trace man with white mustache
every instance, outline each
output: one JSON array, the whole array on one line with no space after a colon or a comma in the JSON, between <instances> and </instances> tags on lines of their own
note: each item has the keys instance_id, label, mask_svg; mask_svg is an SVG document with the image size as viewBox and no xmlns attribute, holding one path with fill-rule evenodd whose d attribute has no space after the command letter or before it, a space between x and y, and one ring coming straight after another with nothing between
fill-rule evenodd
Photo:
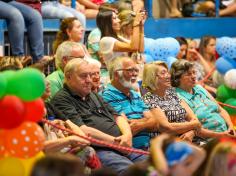
<instances>
[{"instance_id":1,"label":"man with white mustache","mask_svg":"<svg viewBox=\"0 0 236 176\"><path fill-rule=\"evenodd\" d=\"M157 130L157 120L149 110L149 109L144 103L138 92L136 91L137 87L137 78L139 70L136 63L131 58L127 57L118 57L109 64L108 68L111 80L111 84L108 84L102 94L104 100L112 106L116 110L119 115L125 114L127 117L134 137L133 140L133 147L146 150L149 148L150 138L149 132Z\"/></svg>"}]
</instances>

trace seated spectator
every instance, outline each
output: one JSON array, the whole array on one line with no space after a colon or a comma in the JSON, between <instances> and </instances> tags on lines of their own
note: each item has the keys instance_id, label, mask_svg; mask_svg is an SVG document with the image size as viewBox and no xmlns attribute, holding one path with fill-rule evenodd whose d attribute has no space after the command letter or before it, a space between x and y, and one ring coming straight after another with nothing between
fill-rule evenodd
<instances>
[{"instance_id":1,"label":"seated spectator","mask_svg":"<svg viewBox=\"0 0 236 176\"><path fill-rule=\"evenodd\" d=\"M101 77L100 72L101 64L98 60L97 62L95 59L93 63L90 63L91 71L92 88L92 91L97 93L101 92L104 88L105 85L102 83L101 82Z\"/></svg>"},{"instance_id":2,"label":"seated spectator","mask_svg":"<svg viewBox=\"0 0 236 176\"><path fill-rule=\"evenodd\" d=\"M101 39L99 44L100 46L100 51L106 65L108 67L110 61L119 56L128 56L128 52L134 52L138 51L142 52L143 50L143 28L146 16L147 15L143 12L138 12L135 17L133 23L133 34L129 43L126 39L125 41L121 38L118 35L120 31L120 20L117 15L116 11L99 11L96 21L97 21L97 25L101 32Z\"/></svg>"},{"instance_id":3,"label":"seated spectator","mask_svg":"<svg viewBox=\"0 0 236 176\"><path fill-rule=\"evenodd\" d=\"M178 138L174 138L166 134L161 134L161 135L152 140L151 143L150 153L149 160L146 162L138 163L133 165L127 169L123 176L160 176L158 175L165 176L180 176L185 175L190 176L198 169L200 165L203 161L205 157L205 153L203 149L188 143L180 141Z\"/></svg>"},{"instance_id":4,"label":"seated spectator","mask_svg":"<svg viewBox=\"0 0 236 176\"><path fill-rule=\"evenodd\" d=\"M102 95L105 101L111 105L118 113L120 115L124 114L128 117L133 136L134 136L133 141L133 147L147 150L149 146L150 142L150 137L149 132L154 132L157 128L157 115L155 118L143 101L139 94L134 90L137 86L137 79L138 71L137 65L131 58L127 57L119 57L114 60L110 63L109 71L111 79L111 84L107 85L107 86L103 92Z\"/></svg>"},{"instance_id":5,"label":"seated spectator","mask_svg":"<svg viewBox=\"0 0 236 176\"><path fill-rule=\"evenodd\" d=\"M12 53L13 56L17 56L22 62L25 58L24 47L24 39L25 27L28 35L29 43L29 47L32 59L33 59L34 63L38 62L37 67L43 67L50 62L51 58L44 56L43 32L43 25L42 18L39 12L29 6L19 2L7 0L0 1L0 18L6 19L7 23L9 39Z\"/></svg>"},{"instance_id":6,"label":"seated spectator","mask_svg":"<svg viewBox=\"0 0 236 176\"><path fill-rule=\"evenodd\" d=\"M62 19L59 31L57 33L56 38L53 44L53 52L56 53L56 51L59 45L65 41L68 41L77 42L80 44L81 50L84 54L83 53L84 57L90 57L90 56L85 46L81 43L79 43L83 40L84 28L81 23L77 18L67 18L63 20Z\"/></svg>"},{"instance_id":7,"label":"seated spectator","mask_svg":"<svg viewBox=\"0 0 236 176\"><path fill-rule=\"evenodd\" d=\"M70 18L74 17L78 19L76 20L79 20L83 27L84 28L86 28L86 18L83 13L84 12L80 12L70 6L65 6L67 5L63 4L60 3L64 1L54 0L42 0L42 6L41 11L42 9L42 14L43 18L61 19Z\"/></svg>"},{"instance_id":8,"label":"seated spectator","mask_svg":"<svg viewBox=\"0 0 236 176\"><path fill-rule=\"evenodd\" d=\"M121 116L116 113L113 108L106 103L104 101L98 94L91 92L91 70L88 62L85 60L72 59L66 66L64 71L65 75L65 83L63 88L55 95L51 101L51 103L55 108L60 109L63 113L65 118L67 118L80 127L80 128L85 134L89 134L90 136L99 140L108 142L114 144L118 144L122 146L132 146L132 136L131 132L130 127L124 115ZM104 166L104 167L108 167L113 169L120 174L125 170L128 166L133 164L133 162L142 160L146 158L144 155L136 154L132 153L128 154L124 154L123 151L118 151L114 149L109 148L105 146L94 146L98 156Z\"/></svg>"},{"instance_id":9,"label":"seated spectator","mask_svg":"<svg viewBox=\"0 0 236 176\"><path fill-rule=\"evenodd\" d=\"M72 155L60 155L56 154L58 155L51 155L44 157L37 161L33 167L32 171L31 176L49 176L47 175L54 176L85 176L85 169L82 163L79 158L77 158Z\"/></svg>"},{"instance_id":10,"label":"seated spectator","mask_svg":"<svg viewBox=\"0 0 236 176\"><path fill-rule=\"evenodd\" d=\"M165 134L163 134L159 136L152 140L151 145L151 157L153 166L162 174L160 175L171 176L180 176L184 175L188 176L192 176L194 172L198 169L202 162L203 162L206 155L204 150L201 148L186 142L179 141L178 137L175 139Z\"/></svg>"},{"instance_id":11,"label":"seated spectator","mask_svg":"<svg viewBox=\"0 0 236 176\"><path fill-rule=\"evenodd\" d=\"M83 58L84 56L84 55L83 51L82 51L79 43L71 42L72 41L68 41L64 42L58 47L55 58L55 63L57 70L53 72L46 77L46 79L50 84L51 94L49 98L50 99L63 87L64 77L64 69L68 61L75 58Z\"/></svg>"},{"instance_id":12,"label":"seated spectator","mask_svg":"<svg viewBox=\"0 0 236 176\"><path fill-rule=\"evenodd\" d=\"M199 45L199 52L202 56L206 62L206 64L202 63L203 66L206 73L209 73L215 65L216 59L216 38L213 36L205 36L201 38Z\"/></svg>"},{"instance_id":13,"label":"seated spectator","mask_svg":"<svg viewBox=\"0 0 236 176\"><path fill-rule=\"evenodd\" d=\"M212 96L201 86L196 84L196 72L193 64L185 60L178 60L172 64L171 71L171 84L175 87L179 97L186 102L198 118L201 123L203 128L201 130L198 135L206 138L210 137L213 138L217 138L227 136L235 136L235 131L229 115L223 108L219 106Z\"/></svg>"},{"instance_id":14,"label":"seated spectator","mask_svg":"<svg viewBox=\"0 0 236 176\"><path fill-rule=\"evenodd\" d=\"M196 131L201 129L201 125L197 118L187 104L179 98L176 93L174 88L171 87L170 78L170 74L169 74L167 65L164 62L158 61L157 62L146 64L144 70L143 85L149 90L143 97L144 101L153 111L155 110L159 112L164 112L158 118L160 128L159 132L162 132L161 127L168 123L169 128L166 130L164 130L166 133L177 134L181 135L180 138L192 142L194 136Z\"/></svg>"},{"instance_id":15,"label":"seated spectator","mask_svg":"<svg viewBox=\"0 0 236 176\"><path fill-rule=\"evenodd\" d=\"M210 151L209 158L207 158L207 162L205 171L204 176L232 176L236 175L236 156L235 158L236 152L236 148L235 141L226 141L218 143L215 147L214 147L212 151Z\"/></svg>"},{"instance_id":16,"label":"seated spectator","mask_svg":"<svg viewBox=\"0 0 236 176\"><path fill-rule=\"evenodd\" d=\"M183 37L176 37L175 39L179 42L180 48L180 49L179 53L178 53L176 58L179 59L186 59L187 52L188 46L187 40Z\"/></svg>"}]
</instances>

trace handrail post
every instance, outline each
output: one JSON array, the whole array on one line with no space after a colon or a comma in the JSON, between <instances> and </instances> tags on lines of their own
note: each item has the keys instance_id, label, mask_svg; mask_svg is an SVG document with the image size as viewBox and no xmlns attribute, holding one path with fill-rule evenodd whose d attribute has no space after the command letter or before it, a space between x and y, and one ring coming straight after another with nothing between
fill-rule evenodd
<instances>
[{"instance_id":1,"label":"handrail post","mask_svg":"<svg viewBox=\"0 0 236 176\"><path fill-rule=\"evenodd\" d=\"M220 2L220 0L215 0L215 13L216 17L220 17L219 16Z\"/></svg>"},{"instance_id":2,"label":"handrail post","mask_svg":"<svg viewBox=\"0 0 236 176\"><path fill-rule=\"evenodd\" d=\"M71 7L75 9L76 7L76 0L71 0Z\"/></svg>"},{"instance_id":3,"label":"handrail post","mask_svg":"<svg viewBox=\"0 0 236 176\"><path fill-rule=\"evenodd\" d=\"M153 0L145 0L145 6L147 10L148 14L149 17L153 17L152 9L153 7Z\"/></svg>"}]
</instances>

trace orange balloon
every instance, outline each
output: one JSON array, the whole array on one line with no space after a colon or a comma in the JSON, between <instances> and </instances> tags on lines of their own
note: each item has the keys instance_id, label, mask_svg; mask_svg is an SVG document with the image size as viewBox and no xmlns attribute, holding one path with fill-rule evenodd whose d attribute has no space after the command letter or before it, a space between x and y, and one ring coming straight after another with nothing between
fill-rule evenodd
<instances>
[{"instance_id":1,"label":"orange balloon","mask_svg":"<svg viewBox=\"0 0 236 176\"><path fill-rule=\"evenodd\" d=\"M44 143L45 139L44 133L41 128L40 126L39 126L35 123L26 121L16 128L11 130L6 130L6 144L5 144L8 150L9 154L9 155L20 158L28 158L32 157L42 150L43 148Z\"/></svg>"},{"instance_id":2,"label":"orange balloon","mask_svg":"<svg viewBox=\"0 0 236 176\"><path fill-rule=\"evenodd\" d=\"M0 130L0 158L4 157L6 153L6 152L5 139L4 141L5 137L5 131L4 130Z\"/></svg>"},{"instance_id":3,"label":"orange balloon","mask_svg":"<svg viewBox=\"0 0 236 176\"><path fill-rule=\"evenodd\" d=\"M236 115L230 115L231 120L234 125L235 127L236 125Z\"/></svg>"}]
</instances>

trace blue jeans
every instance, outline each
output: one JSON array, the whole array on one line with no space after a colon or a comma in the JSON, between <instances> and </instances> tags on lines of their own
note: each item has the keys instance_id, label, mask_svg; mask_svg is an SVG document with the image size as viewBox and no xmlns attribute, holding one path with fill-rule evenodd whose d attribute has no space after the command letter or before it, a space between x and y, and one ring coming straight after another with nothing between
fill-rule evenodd
<instances>
[{"instance_id":1,"label":"blue jeans","mask_svg":"<svg viewBox=\"0 0 236 176\"><path fill-rule=\"evenodd\" d=\"M84 28L85 30L86 28L86 18L84 14L78 11L77 10L70 7L68 7L62 4L57 1L46 1L42 3L42 14L43 18L57 18L62 19L70 17L76 17L80 22ZM83 33L82 41L83 43L84 38L84 34Z\"/></svg>"},{"instance_id":2,"label":"blue jeans","mask_svg":"<svg viewBox=\"0 0 236 176\"><path fill-rule=\"evenodd\" d=\"M39 12L28 6L21 3L15 1L11 1L7 3L0 1L0 18L6 19L8 28L8 33L11 47L13 55L16 56L23 56L24 54L24 30L26 27L29 41L30 52L32 57L34 61L36 61L40 59L44 56L43 33L43 27L42 18Z\"/></svg>"},{"instance_id":3,"label":"blue jeans","mask_svg":"<svg viewBox=\"0 0 236 176\"><path fill-rule=\"evenodd\" d=\"M96 152L103 166L106 167L110 168L117 172L119 175L126 171L128 167L132 165L136 162L143 161L147 160L148 156L139 154L131 153L133 154L124 155L120 154L120 153L115 151L102 149L97 149Z\"/></svg>"}]
</instances>

